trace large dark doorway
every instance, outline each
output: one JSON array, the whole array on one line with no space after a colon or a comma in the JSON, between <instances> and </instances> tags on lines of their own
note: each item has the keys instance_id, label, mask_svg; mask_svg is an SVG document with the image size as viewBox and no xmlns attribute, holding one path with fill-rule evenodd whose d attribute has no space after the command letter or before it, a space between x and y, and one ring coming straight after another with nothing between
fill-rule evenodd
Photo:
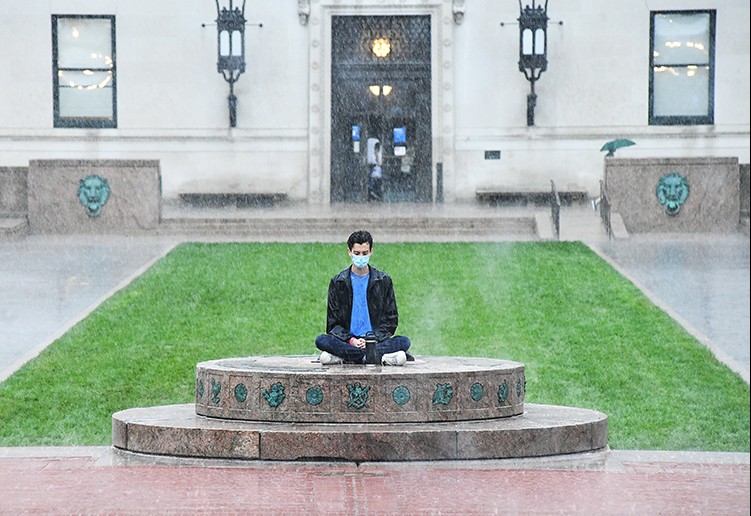
<instances>
[{"instance_id":1,"label":"large dark doorway","mask_svg":"<svg viewBox=\"0 0 751 516\"><path fill-rule=\"evenodd\" d=\"M376 139L381 143L382 163L382 202L432 202L430 59L430 16L335 16L332 21L332 131L331 154L331 202L362 202L368 200L368 140Z\"/></svg>"}]
</instances>

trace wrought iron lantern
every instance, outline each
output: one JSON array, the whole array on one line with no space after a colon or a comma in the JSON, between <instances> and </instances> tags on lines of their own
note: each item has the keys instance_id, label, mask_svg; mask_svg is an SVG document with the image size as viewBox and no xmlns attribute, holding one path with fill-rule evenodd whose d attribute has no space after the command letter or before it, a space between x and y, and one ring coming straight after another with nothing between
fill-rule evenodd
<instances>
[{"instance_id":1,"label":"wrought iron lantern","mask_svg":"<svg viewBox=\"0 0 751 516\"><path fill-rule=\"evenodd\" d=\"M246 20L244 16L246 0L242 1L242 8L233 6L233 0L229 0L229 6L220 7L220 0L215 0L217 11L217 69L229 84L230 88L228 99L230 127L236 127L237 119L237 98L234 94L234 84L245 70L245 28Z\"/></svg>"},{"instance_id":2,"label":"wrought iron lantern","mask_svg":"<svg viewBox=\"0 0 751 516\"><path fill-rule=\"evenodd\" d=\"M519 69L530 83L531 91L527 98L527 126L534 126L534 110L536 103L535 83L547 68L547 28L549 19L547 13L547 0L545 0L545 6L535 6L535 0L531 0L533 5L522 7L521 0L519 0L520 14L518 19L520 34L519 57Z\"/></svg>"}]
</instances>

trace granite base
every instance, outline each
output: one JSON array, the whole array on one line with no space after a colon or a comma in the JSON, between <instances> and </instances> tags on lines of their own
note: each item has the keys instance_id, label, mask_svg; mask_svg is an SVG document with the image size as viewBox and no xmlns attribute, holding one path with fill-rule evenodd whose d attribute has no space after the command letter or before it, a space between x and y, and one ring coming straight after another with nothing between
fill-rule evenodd
<instances>
[{"instance_id":1,"label":"granite base","mask_svg":"<svg viewBox=\"0 0 751 516\"><path fill-rule=\"evenodd\" d=\"M607 446L607 416L599 411L559 406L526 404L524 413L518 416L486 420L415 423L303 423L242 421L211 418L197 415L193 404L146 408L134 408L115 413L112 420L113 445L119 449L137 453L204 458L264 460L308 460L395 461L519 458L547 456L600 450Z\"/></svg>"}]
</instances>

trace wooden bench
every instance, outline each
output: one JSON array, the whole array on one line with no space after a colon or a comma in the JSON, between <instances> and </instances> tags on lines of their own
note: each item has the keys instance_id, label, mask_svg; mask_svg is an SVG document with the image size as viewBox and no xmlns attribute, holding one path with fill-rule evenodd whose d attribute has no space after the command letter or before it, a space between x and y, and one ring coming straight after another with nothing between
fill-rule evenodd
<instances>
[{"instance_id":1,"label":"wooden bench","mask_svg":"<svg viewBox=\"0 0 751 516\"><path fill-rule=\"evenodd\" d=\"M187 204L196 207L225 207L234 205L239 208L248 207L264 207L271 206L287 201L287 193L182 193L178 195L182 201Z\"/></svg>"},{"instance_id":2,"label":"wooden bench","mask_svg":"<svg viewBox=\"0 0 751 516\"><path fill-rule=\"evenodd\" d=\"M520 189L522 188L490 188L481 188L476 190L476 197L477 201L483 204L498 205L518 205L525 206L530 203L539 206L545 206L550 205L550 199L552 194L550 190ZM589 197L585 190L570 190L566 191L557 191L562 205L570 205L576 203L585 203Z\"/></svg>"}]
</instances>

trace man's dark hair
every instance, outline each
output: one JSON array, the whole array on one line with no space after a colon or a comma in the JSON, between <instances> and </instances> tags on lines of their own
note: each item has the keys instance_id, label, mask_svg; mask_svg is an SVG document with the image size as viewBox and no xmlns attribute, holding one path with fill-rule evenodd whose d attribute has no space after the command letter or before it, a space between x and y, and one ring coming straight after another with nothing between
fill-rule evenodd
<instances>
[{"instance_id":1,"label":"man's dark hair","mask_svg":"<svg viewBox=\"0 0 751 516\"><path fill-rule=\"evenodd\" d=\"M351 250L355 244L362 244L367 243L372 251L373 246L373 240L371 234L367 231L359 230L352 233L349 237L347 243L349 249Z\"/></svg>"}]
</instances>

